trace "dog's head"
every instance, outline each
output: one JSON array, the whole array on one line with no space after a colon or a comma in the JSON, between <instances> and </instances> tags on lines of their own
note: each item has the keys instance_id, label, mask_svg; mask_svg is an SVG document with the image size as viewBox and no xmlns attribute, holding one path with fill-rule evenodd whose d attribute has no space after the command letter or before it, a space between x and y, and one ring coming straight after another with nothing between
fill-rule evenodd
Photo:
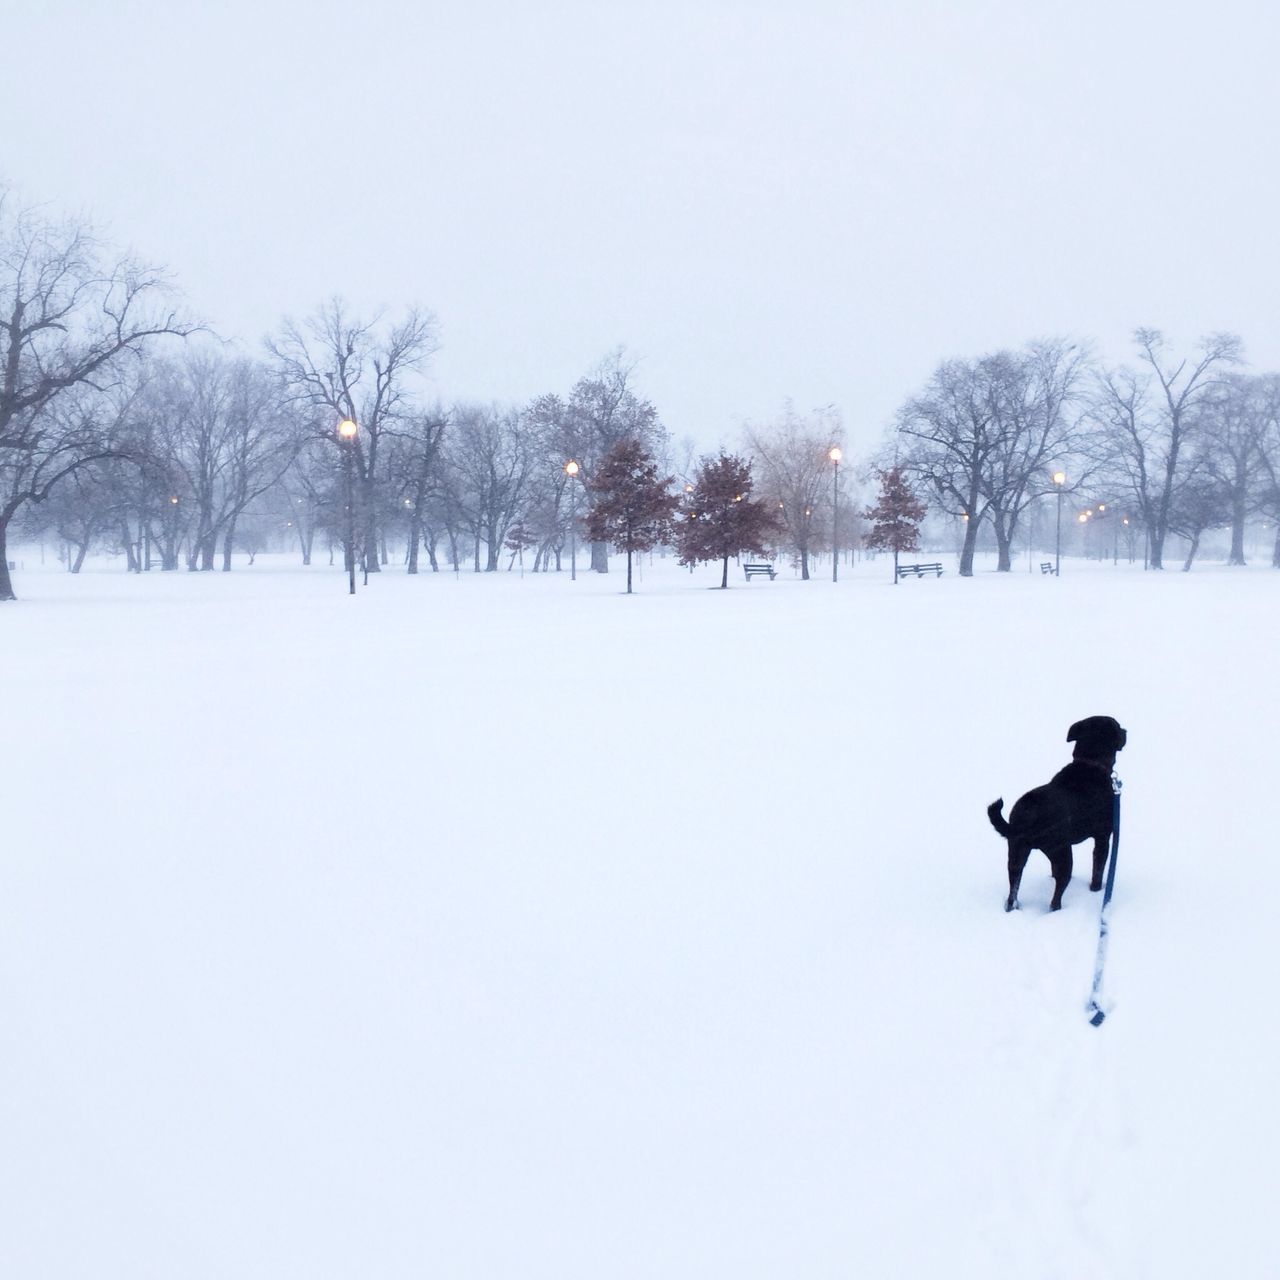
<instances>
[{"instance_id":1,"label":"dog's head","mask_svg":"<svg viewBox=\"0 0 1280 1280\"><path fill-rule=\"evenodd\" d=\"M1093 716L1074 723L1069 729L1066 740L1076 744L1072 757L1114 762L1115 756L1127 744L1127 732L1114 718L1107 716Z\"/></svg>"}]
</instances>

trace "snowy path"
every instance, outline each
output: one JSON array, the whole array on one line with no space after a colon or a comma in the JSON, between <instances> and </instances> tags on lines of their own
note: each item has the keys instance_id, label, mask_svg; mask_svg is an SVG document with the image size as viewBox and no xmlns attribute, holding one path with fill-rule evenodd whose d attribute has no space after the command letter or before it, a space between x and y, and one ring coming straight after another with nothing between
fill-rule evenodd
<instances>
[{"instance_id":1,"label":"snowy path","mask_svg":"<svg viewBox=\"0 0 1280 1280\"><path fill-rule=\"evenodd\" d=\"M1276 896L1274 779L1280 574L1208 570L1184 577L1085 567L1055 583L1035 574L884 586L870 565L839 585L783 581L711 593L683 571L647 566L639 597L621 599L616 581L389 577L350 602L333 574L266 566L224 577L28 576L25 601L0 613L6 754L0 928L0 1275L20 1277L978 1277L1272 1277L1280 1273L1270 1220L1277 1133L1276 927L1263 913ZM1077 874L1062 913L1049 917L1047 862L1033 854L1017 915L1003 915L1003 851L983 808L1045 780L1067 758L1066 725L1100 711L1126 723L1124 836L1107 986L1116 1010L1100 1030L1084 1021L1100 900Z\"/></svg>"}]
</instances>

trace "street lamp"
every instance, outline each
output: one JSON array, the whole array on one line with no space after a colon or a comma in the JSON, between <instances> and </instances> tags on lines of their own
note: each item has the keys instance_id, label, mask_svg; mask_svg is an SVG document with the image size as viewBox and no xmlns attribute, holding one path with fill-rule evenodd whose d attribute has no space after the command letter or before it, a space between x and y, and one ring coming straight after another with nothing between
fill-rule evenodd
<instances>
[{"instance_id":1,"label":"street lamp","mask_svg":"<svg viewBox=\"0 0 1280 1280\"><path fill-rule=\"evenodd\" d=\"M358 432L358 426L351 418L345 418L337 425L337 433L343 453L346 501L347 509L347 531L346 564L349 582L349 594L356 594L355 571L355 550L354 546L355 532L353 461L355 442Z\"/></svg>"},{"instance_id":2,"label":"street lamp","mask_svg":"<svg viewBox=\"0 0 1280 1280\"><path fill-rule=\"evenodd\" d=\"M571 544L571 581L576 581L576 517L577 487L574 483L580 471L579 464L574 460L570 459L563 468L571 488L571 520L570 524Z\"/></svg>"},{"instance_id":3,"label":"street lamp","mask_svg":"<svg viewBox=\"0 0 1280 1280\"><path fill-rule=\"evenodd\" d=\"M833 464L833 532L832 536L833 548L833 583L838 582L838 537L839 465L842 458L842 449L838 446L833 446L830 450L828 455Z\"/></svg>"},{"instance_id":4,"label":"street lamp","mask_svg":"<svg viewBox=\"0 0 1280 1280\"><path fill-rule=\"evenodd\" d=\"M1055 558L1055 576L1060 576L1061 534L1063 486L1065 485L1066 475L1062 470L1053 473L1052 480L1057 489L1057 512Z\"/></svg>"}]
</instances>

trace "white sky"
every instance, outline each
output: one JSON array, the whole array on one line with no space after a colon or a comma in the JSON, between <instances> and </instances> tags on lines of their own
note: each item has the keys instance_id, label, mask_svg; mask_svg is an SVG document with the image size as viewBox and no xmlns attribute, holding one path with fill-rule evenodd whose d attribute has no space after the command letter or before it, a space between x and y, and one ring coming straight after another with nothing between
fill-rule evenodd
<instances>
[{"instance_id":1,"label":"white sky","mask_svg":"<svg viewBox=\"0 0 1280 1280\"><path fill-rule=\"evenodd\" d=\"M362 307L420 301L439 314L444 344L433 366L440 395L519 400L570 384L619 343L641 360L639 380L671 429L713 444L792 398L800 409L836 403L858 449L875 443L896 406L940 360L1054 333L1087 336L1119 355L1133 325L1157 324L1181 341L1217 327L1241 332L1255 365L1280 366L1280 262L1275 251L1278 7L1268 3L964 0L943 3L691 2L667 3L281 2L176 3L0 0L0 173L26 197L93 214L119 239L172 268L200 313L247 344L334 292Z\"/></svg>"}]
</instances>

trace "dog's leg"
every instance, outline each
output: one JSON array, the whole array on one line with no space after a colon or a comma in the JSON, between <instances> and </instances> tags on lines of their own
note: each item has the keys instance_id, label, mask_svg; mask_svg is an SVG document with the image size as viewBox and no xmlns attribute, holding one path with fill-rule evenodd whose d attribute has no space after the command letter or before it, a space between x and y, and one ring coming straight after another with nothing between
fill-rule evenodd
<instances>
[{"instance_id":1,"label":"dog's leg","mask_svg":"<svg viewBox=\"0 0 1280 1280\"><path fill-rule=\"evenodd\" d=\"M1055 889L1049 909L1055 911L1061 908L1063 894L1072 877L1073 861L1071 844L1045 851L1050 861L1055 885Z\"/></svg>"},{"instance_id":2,"label":"dog's leg","mask_svg":"<svg viewBox=\"0 0 1280 1280\"><path fill-rule=\"evenodd\" d=\"M1109 833L1100 833L1094 837L1094 844L1090 890L1096 892L1103 888L1103 878L1107 860L1108 852Z\"/></svg>"},{"instance_id":3,"label":"dog's leg","mask_svg":"<svg viewBox=\"0 0 1280 1280\"><path fill-rule=\"evenodd\" d=\"M1006 913L1018 908L1018 892L1022 875L1031 850L1031 845L1010 840L1008 847L1009 894L1005 904Z\"/></svg>"}]
</instances>

